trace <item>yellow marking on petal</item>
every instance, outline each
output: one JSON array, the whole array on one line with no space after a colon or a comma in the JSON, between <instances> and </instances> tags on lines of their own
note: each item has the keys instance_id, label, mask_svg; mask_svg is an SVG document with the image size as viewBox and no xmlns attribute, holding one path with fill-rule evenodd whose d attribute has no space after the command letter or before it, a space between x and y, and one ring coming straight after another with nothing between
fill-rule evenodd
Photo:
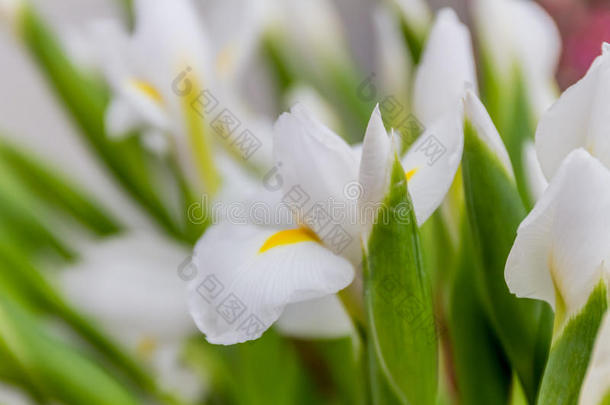
<instances>
[{"instance_id":1,"label":"yellow marking on petal","mask_svg":"<svg viewBox=\"0 0 610 405\"><path fill-rule=\"evenodd\" d=\"M318 237L314 232L307 228L298 228L296 229L282 230L270 236L261 247L258 252L259 254L278 246L310 241L313 242L322 243Z\"/></svg>"},{"instance_id":2,"label":"yellow marking on petal","mask_svg":"<svg viewBox=\"0 0 610 405\"><path fill-rule=\"evenodd\" d=\"M186 123L188 142L198 176L202 180L204 188L208 195L213 196L219 190L221 183L221 179L220 174L216 166L214 154L212 150L212 143L211 134L209 130L210 126L205 124L208 117L200 114L198 110L191 105L192 101L191 97L184 96L180 98ZM189 94L201 94L203 87L194 75L188 76L192 86Z\"/></svg>"},{"instance_id":3,"label":"yellow marking on petal","mask_svg":"<svg viewBox=\"0 0 610 405\"><path fill-rule=\"evenodd\" d=\"M405 174L407 181L411 180L412 177L418 172L419 168L415 168L405 172Z\"/></svg>"},{"instance_id":4,"label":"yellow marking on petal","mask_svg":"<svg viewBox=\"0 0 610 405\"><path fill-rule=\"evenodd\" d=\"M147 358L151 357L157 347L157 342L155 338L149 337L144 337L137 343L136 351L140 357Z\"/></svg>"},{"instance_id":5,"label":"yellow marking on petal","mask_svg":"<svg viewBox=\"0 0 610 405\"><path fill-rule=\"evenodd\" d=\"M222 76L226 76L229 72L234 64L236 53L236 49L235 45L228 45L221 50L218 55L216 61L216 68L218 73Z\"/></svg>"},{"instance_id":6,"label":"yellow marking on petal","mask_svg":"<svg viewBox=\"0 0 610 405\"><path fill-rule=\"evenodd\" d=\"M163 104L163 98L160 93L153 85L148 82L142 80L136 79L132 79L130 82L131 85L151 99L155 102L159 104Z\"/></svg>"}]
</instances>

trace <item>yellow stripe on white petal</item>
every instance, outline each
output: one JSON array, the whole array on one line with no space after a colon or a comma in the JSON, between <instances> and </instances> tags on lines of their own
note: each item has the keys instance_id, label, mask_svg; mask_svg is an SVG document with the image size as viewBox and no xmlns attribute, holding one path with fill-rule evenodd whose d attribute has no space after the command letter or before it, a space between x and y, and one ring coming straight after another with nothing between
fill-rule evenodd
<instances>
[{"instance_id":1,"label":"yellow stripe on white petal","mask_svg":"<svg viewBox=\"0 0 610 405\"><path fill-rule=\"evenodd\" d=\"M261 248L279 231L252 225L241 225L222 223L211 227L197 244L193 258L193 262L197 270L197 275L189 284L189 304L190 312L198 327L206 336L207 341L216 344L233 344L256 339L278 319L287 305L319 298L334 294L350 284L354 276L353 266L345 259L336 255L316 241L307 239L291 243L277 244L261 253Z\"/></svg>"},{"instance_id":2,"label":"yellow stripe on white petal","mask_svg":"<svg viewBox=\"0 0 610 405\"><path fill-rule=\"evenodd\" d=\"M541 165L546 177L550 180L565 157L573 150L580 147L584 148L603 162L606 166L610 167L610 101L610 44L604 44L602 55L596 58L586 75L563 93L557 102L542 115L536 133L536 148Z\"/></svg>"},{"instance_id":3,"label":"yellow stripe on white petal","mask_svg":"<svg viewBox=\"0 0 610 405\"><path fill-rule=\"evenodd\" d=\"M508 287L516 296L545 300L556 309L556 324L561 326L563 321L579 311L587 301L592 290L607 273L610 253L610 172L596 159L582 149L578 149L567 157L543 195L530 213L518 228L517 237L508 258L505 270L505 276Z\"/></svg>"},{"instance_id":4,"label":"yellow stripe on white petal","mask_svg":"<svg viewBox=\"0 0 610 405\"><path fill-rule=\"evenodd\" d=\"M458 17L452 9L446 8L439 11L423 52L421 61L416 73L414 87L414 112L418 119L426 126L432 125L435 121L451 111L457 111L467 82L476 91L476 75L470 34L467 27L459 21Z\"/></svg>"},{"instance_id":5,"label":"yellow stripe on white petal","mask_svg":"<svg viewBox=\"0 0 610 405\"><path fill-rule=\"evenodd\" d=\"M133 86L137 90L144 96L155 102L160 105L164 104L163 98L159 91L154 85L147 81L140 79L134 79L129 80L129 85Z\"/></svg>"},{"instance_id":6,"label":"yellow stripe on white petal","mask_svg":"<svg viewBox=\"0 0 610 405\"><path fill-rule=\"evenodd\" d=\"M408 189L411 196L418 225L422 225L439 206L445 197L454 179L461 160L464 144L462 113L458 111L449 113L427 128L424 132L410 148L402 161L408 183Z\"/></svg>"},{"instance_id":7,"label":"yellow stripe on white petal","mask_svg":"<svg viewBox=\"0 0 610 405\"><path fill-rule=\"evenodd\" d=\"M605 403L601 401L610 395L610 315L606 314L602 323L599 329L594 348L586 375L581 388L578 405L601 405Z\"/></svg>"},{"instance_id":8,"label":"yellow stripe on white petal","mask_svg":"<svg viewBox=\"0 0 610 405\"><path fill-rule=\"evenodd\" d=\"M314 232L307 228L297 228L295 229L290 229L278 231L270 236L260 248L258 252L263 253L273 248L286 245L303 242L313 242L322 243L318 237Z\"/></svg>"}]
</instances>

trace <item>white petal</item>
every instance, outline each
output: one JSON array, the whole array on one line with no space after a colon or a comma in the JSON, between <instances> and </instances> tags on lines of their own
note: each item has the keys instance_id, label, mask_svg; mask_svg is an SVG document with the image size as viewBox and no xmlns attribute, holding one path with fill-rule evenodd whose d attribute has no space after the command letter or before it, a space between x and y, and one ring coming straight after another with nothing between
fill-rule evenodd
<instances>
[{"instance_id":1,"label":"white petal","mask_svg":"<svg viewBox=\"0 0 610 405\"><path fill-rule=\"evenodd\" d=\"M510 290L518 296L541 299L556 307L557 299L562 298L567 317L578 312L586 302L592 290L605 273L610 252L610 172L597 160L581 148L568 155L544 194L532 211L519 227L517 236L506 265L505 277Z\"/></svg>"},{"instance_id":2,"label":"white petal","mask_svg":"<svg viewBox=\"0 0 610 405\"><path fill-rule=\"evenodd\" d=\"M277 231L251 225L218 224L210 228L196 246L193 261L198 271L197 277L189 283L189 306L192 317L209 342L217 344L233 344L257 338L279 318L286 305L323 297L337 292L350 284L354 276L353 267L348 261L334 254L317 242L310 240L278 245L267 250L261 249Z\"/></svg>"},{"instance_id":3,"label":"white petal","mask_svg":"<svg viewBox=\"0 0 610 405\"><path fill-rule=\"evenodd\" d=\"M411 196L417 221L420 226L427 220L443 201L452 183L460 163L464 146L464 139L462 117L462 111L447 112L447 114L425 130L416 143L412 145L402 162L403 167L408 178L408 189Z\"/></svg>"},{"instance_id":4,"label":"white petal","mask_svg":"<svg viewBox=\"0 0 610 405\"><path fill-rule=\"evenodd\" d=\"M540 162L547 179L551 179L561 162L569 152L579 147L583 147L610 167L610 141L608 135L610 128L610 101L608 97L610 89L610 52L606 51L596 59L587 73L583 78L564 92L556 103L543 115L539 123L536 134L536 146Z\"/></svg>"},{"instance_id":5,"label":"white petal","mask_svg":"<svg viewBox=\"0 0 610 405\"><path fill-rule=\"evenodd\" d=\"M545 177L539 162L534 144L531 140L527 140L524 146L523 153L523 159L527 185L530 193L536 202L541 196L542 196L548 185L548 183Z\"/></svg>"},{"instance_id":6,"label":"white petal","mask_svg":"<svg viewBox=\"0 0 610 405\"><path fill-rule=\"evenodd\" d=\"M587 372L580 391L579 405L601 405L603 400L610 392L610 316L607 312L599 329L594 348Z\"/></svg>"},{"instance_id":7,"label":"white petal","mask_svg":"<svg viewBox=\"0 0 610 405\"><path fill-rule=\"evenodd\" d=\"M504 144L486 109L477 96L471 91L467 91L464 100L464 112L466 117L473 126L477 134L487 145L490 149L494 153L505 168L510 177L514 177L511 162L508 153Z\"/></svg>"},{"instance_id":8,"label":"white petal","mask_svg":"<svg viewBox=\"0 0 610 405\"><path fill-rule=\"evenodd\" d=\"M111 101L106 111L105 118L105 125L107 133L112 137L118 138L122 137L130 132L139 128L143 125L144 122L139 113L134 109L130 103L122 98L118 97Z\"/></svg>"},{"instance_id":9,"label":"white petal","mask_svg":"<svg viewBox=\"0 0 610 405\"><path fill-rule=\"evenodd\" d=\"M370 231L376 219L377 209L384 200L389 190L392 169L396 155L390 139L384 126L378 106L376 106L368 124L362 148L362 155L359 173L359 183L363 189L358 202L359 215L363 225L362 238L366 245Z\"/></svg>"},{"instance_id":10,"label":"white petal","mask_svg":"<svg viewBox=\"0 0 610 405\"><path fill-rule=\"evenodd\" d=\"M98 320L108 332L119 339L129 347L135 347L142 338L169 341L188 336L193 330L185 301L184 282L177 273L178 266L188 257L188 251L170 241L146 234L134 234L102 241L83 247L83 261L61 272L59 280L60 286L70 300L80 309Z\"/></svg>"},{"instance_id":11,"label":"white petal","mask_svg":"<svg viewBox=\"0 0 610 405\"><path fill-rule=\"evenodd\" d=\"M356 202L362 191L357 181L358 165L357 157L346 142L313 117L302 105L291 108L291 112L282 114L277 121L274 128L274 156L284 181L283 191L286 196L286 201L296 208L296 212L299 221L306 222L307 214L317 205L323 207L331 217L333 223L339 225L352 239L344 254L355 262L360 261L359 230L357 219Z\"/></svg>"},{"instance_id":12,"label":"white petal","mask_svg":"<svg viewBox=\"0 0 610 405\"><path fill-rule=\"evenodd\" d=\"M341 122L333 108L315 89L309 86L301 85L297 85L290 90L286 96L287 102L290 105L294 105L298 104L302 105L315 117L319 118L321 122L324 122L332 131L336 132L341 129Z\"/></svg>"},{"instance_id":13,"label":"white petal","mask_svg":"<svg viewBox=\"0 0 610 405\"><path fill-rule=\"evenodd\" d=\"M353 324L350 318L339 299L336 295L329 295L322 298L288 305L279 319L276 324L279 330L286 335L304 339L330 339L350 336L355 332Z\"/></svg>"},{"instance_id":14,"label":"white petal","mask_svg":"<svg viewBox=\"0 0 610 405\"><path fill-rule=\"evenodd\" d=\"M435 120L448 113L458 109L467 83L476 90L476 76L470 34L467 27L461 23L453 10L447 8L439 11L434 25L428 38L421 62L417 70L414 87L414 111L419 120L426 126L431 125Z\"/></svg>"}]
</instances>

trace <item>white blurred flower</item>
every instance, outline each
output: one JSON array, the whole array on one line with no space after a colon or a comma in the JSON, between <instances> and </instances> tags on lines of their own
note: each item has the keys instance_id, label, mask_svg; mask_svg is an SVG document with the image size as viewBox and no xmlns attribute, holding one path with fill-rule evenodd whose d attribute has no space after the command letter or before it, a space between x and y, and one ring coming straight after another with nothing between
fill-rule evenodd
<instances>
[{"instance_id":1,"label":"white blurred flower","mask_svg":"<svg viewBox=\"0 0 610 405\"><path fill-rule=\"evenodd\" d=\"M272 36L290 46L289 51L307 65L310 71L320 73L320 69L324 67L324 63L342 63L349 58L347 51L348 47L342 23L334 2L326 0L265 0L268 31Z\"/></svg>"},{"instance_id":2,"label":"white blurred flower","mask_svg":"<svg viewBox=\"0 0 610 405\"><path fill-rule=\"evenodd\" d=\"M553 78L558 64L561 48L561 41L559 32L553 20L540 5L530 0L476 0L473 4L474 18L485 56L491 59L492 66L506 84L512 86L511 77L517 67L523 76L533 111L536 116L540 116L545 109L556 99L558 89Z\"/></svg>"},{"instance_id":3,"label":"white blurred flower","mask_svg":"<svg viewBox=\"0 0 610 405\"><path fill-rule=\"evenodd\" d=\"M201 392L201 382L180 363L181 342L196 330L188 314L183 281L177 272L178 266L188 258L188 250L170 241L150 233L125 235L84 246L81 261L72 267L64 270L59 275L59 285L70 301L84 313L94 318L107 333L144 360L149 362L165 388L177 391L186 398L195 399Z\"/></svg>"},{"instance_id":4,"label":"white blurred flower","mask_svg":"<svg viewBox=\"0 0 610 405\"><path fill-rule=\"evenodd\" d=\"M534 208L518 228L517 236L506 263L505 276L508 287L516 296L545 300L555 309L557 326L561 327L567 319L578 313L587 301L592 290L602 279L606 279L608 270L607 265L610 254L610 171L598 160L582 149L577 149L569 154L560 167L547 189Z\"/></svg>"},{"instance_id":5,"label":"white blurred flower","mask_svg":"<svg viewBox=\"0 0 610 405\"><path fill-rule=\"evenodd\" d=\"M608 167L610 167L610 101L610 44L604 43L602 49L602 54L595 59L586 75L579 81L566 90L559 99L542 117L539 123L536 134L536 147L539 160L547 180L552 178L563 160L571 151L577 148L584 148Z\"/></svg>"},{"instance_id":6,"label":"white blurred flower","mask_svg":"<svg viewBox=\"0 0 610 405\"><path fill-rule=\"evenodd\" d=\"M135 5L135 28L133 34L126 33L115 20L100 22L93 27L102 71L111 85L114 97L107 110L106 126L110 135L123 136L137 129L144 133L144 144L161 153L171 148L193 186L213 194L219 189L221 174L216 166L214 146L222 145L234 155L260 163L268 161L270 154L270 125L264 130L260 123L263 119L255 118L244 108L237 90L237 77L243 73L244 66L258 39L257 24L248 22L255 19L247 3L238 1L209 2L210 24L204 25L192 0L136 0ZM239 25L239 36L226 28ZM213 120L221 115L229 120L227 125L222 119ZM236 19L241 16L241 20L228 22L229 17ZM253 150L244 150L249 145Z\"/></svg>"},{"instance_id":7,"label":"white blurred flower","mask_svg":"<svg viewBox=\"0 0 610 405\"><path fill-rule=\"evenodd\" d=\"M386 95L390 94L402 100L407 100L411 73L413 69L411 58L404 41L400 27L400 20L385 7L379 6L374 11L373 20L378 52L377 57L377 72L379 72L379 80L382 94Z\"/></svg>"}]
</instances>

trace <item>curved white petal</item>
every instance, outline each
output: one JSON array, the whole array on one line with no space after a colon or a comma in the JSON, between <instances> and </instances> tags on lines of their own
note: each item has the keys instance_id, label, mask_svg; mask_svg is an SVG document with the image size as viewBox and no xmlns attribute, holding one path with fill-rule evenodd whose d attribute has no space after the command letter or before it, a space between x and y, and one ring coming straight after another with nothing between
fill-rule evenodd
<instances>
[{"instance_id":1,"label":"curved white petal","mask_svg":"<svg viewBox=\"0 0 610 405\"><path fill-rule=\"evenodd\" d=\"M475 0L473 9L478 31L484 47L484 51L491 57L494 68L506 79L513 71L515 65L519 66L525 77L528 93L536 113L541 114L555 98L557 90L554 81L554 74L558 64L561 47L561 41L559 32L553 20L540 5L533 1L525 0Z\"/></svg>"},{"instance_id":2,"label":"curved white petal","mask_svg":"<svg viewBox=\"0 0 610 405\"><path fill-rule=\"evenodd\" d=\"M579 81L566 90L559 99L542 117L539 123L536 134L536 146L541 165L547 179L551 179L561 162L569 152L582 146L610 168L610 161L610 97L610 45L605 44L602 54L593 63L586 75Z\"/></svg>"},{"instance_id":3,"label":"curved white petal","mask_svg":"<svg viewBox=\"0 0 610 405\"><path fill-rule=\"evenodd\" d=\"M60 287L71 301L85 313L97 319L111 335L121 340L126 346L134 348L144 339L155 341L172 341L187 336L193 331L185 301L184 282L177 273L177 268L188 256L188 251L168 240L146 234L131 234L97 242L83 248L83 261L59 273L59 281Z\"/></svg>"},{"instance_id":4,"label":"curved white petal","mask_svg":"<svg viewBox=\"0 0 610 405\"><path fill-rule=\"evenodd\" d=\"M471 91L467 91L464 100L464 112L466 118L474 128L477 134L495 154L506 170L510 177L514 177L514 174L509 156L505 146L485 107L476 95Z\"/></svg>"},{"instance_id":5,"label":"curved white petal","mask_svg":"<svg viewBox=\"0 0 610 405\"><path fill-rule=\"evenodd\" d=\"M341 122L332 106L321 96L317 90L309 86L303 85L298 85L291 88L286 97L288 104L291 105L301 104L315 117L317 117L329 127L332 131L336 132L341 129Z\"/></svg>"},{"instance_id":6,"label":"curved white petal","mask_svg":"<svg viewBox=\"0 0 610 405\"><path fill-rule=\"evenodd\" d=\"M532 211L520 225L515 242L508 258L505 271L505 278L510 290L518 296L545 300L555 308L559 307L568 316L578 312L586 302L592 290L604 274L610 254L610 171L584 150L579 149L568 155L544 194Z\"/></svg>"},{"instance_id":7,"label":"curved white petal","mask_svg":"<svg viewBox=\"0 0 610 405\"><path fill-rule=\"evenodd\" d=\"M376 219L377 209L384 201L389 190L392 168L396 154L382 120L378 104L372 114L367 127L362 147L360 168L358 181L362 189L358 204L360 219L363 225L362 238L366 245L370 231Z\"/></svg>"},{"instance_id":8,"label":"curved white petal","mask_svg":"<svg viewBox=\"0 0 610 405\"><path fill-rule=\"evenodd\" d=\"M414 111L419 120L426 126L431 125L437 119L451 111L459 110L459 105L467 83L476 89L477 82L470 34L467 27L461 23L452 9L447 8L440 10L430 33L416 73L414 87Z\"/></svg>"},{"instance_id":9,"label":"curved white petal","mask_svg":"<svg viewBox=\"0 0 610 405\"><path fill-rule=\"evenodd\" d=\"M606 314L598 332L594 348L586 375L581 388L579 401L579 405L599 405L603 404L602 400L610 394L610 315Z\"/></svg>"},{"instance_id":10,"label":"curved white petal","mask_svg":"<svg viewBox=\"0 0 610 405\"><path fill-rule=\"evenodd\" d=\"M326 210L333 224L339 224L352 240L345 250L345 255L355 262L360 261L360 247L358 241L360 231L357 220L356 204L362 188L357 184L358 168L357 156L346 142L317 120L301 105L296 105L287 113L281 114L274 127L274 152L276 163L283 178L283 192L287 203L294 208L298 220L311 226L307 220L312 209L319 206ZM316 229L312 228L322 239L327 229Z\"/></svg>"},{"instance_id":11,"label":"curved white petal","mask_svg":"<svg viewBox=\"0 0 610 405\"><path fill-rule=\"evenodd\" d=\"M523 149L523 159L527 185L530 193L536 202L541 197L549 184L545 177L539 162L534 144L531 140L527 140Z\"/></svg>"},{"instance_id":12,"label":"curved white petal","mask_svg":"<svg viewBox=\"0 0 610 405\"><path fill-rule=\"evenodd\" d=\"M189 284L189 306L192 317L209 342L217 344L233 344L257 338L278 319L288 304L320 298L337 292L350 284L354 276L353 266L346 260L334 254L309 236L299 241L285 242L291 238L272 229L248 225L219 224L210 228L196 246L193 261L198 271L197 275ZM302 233L306 231L291 230ZM284 243L270 243L280 241Z\"/></svg>"},{"instance_id":13,"label":"curved white petal","mask_svg":"<svg viewBox=\"0 0 610 405\"><path fill-rule=\"evenodd\" d=\"M462 119L463 115L460 107L459 111L450 111L426 129L402 160L402 164L408 179L408 189L411 196L418 225L422 225L440 205L452 184L461 161L464 144L463 123Z\"/></svg>"},{"instance_id":14,"label":"curved white petal","mask_svg":"<svg viewBox=\"0 0 610 405\"><path fill-rule=\"evenodd\" d=\"M339 299L336 295L330 295L317 299L288 305L279 319L276 324L277 328L284 334L293 337L305 339L330 339L350 336L355 332L353 324L350 318Z\"/></svg>"}]
</instances>

